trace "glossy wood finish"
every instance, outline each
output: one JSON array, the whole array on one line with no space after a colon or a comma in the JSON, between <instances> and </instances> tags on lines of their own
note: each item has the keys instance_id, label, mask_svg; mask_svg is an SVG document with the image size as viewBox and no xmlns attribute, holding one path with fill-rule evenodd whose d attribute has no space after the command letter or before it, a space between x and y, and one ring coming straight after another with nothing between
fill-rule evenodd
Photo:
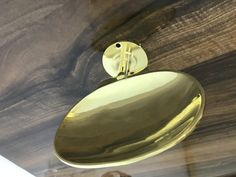
<instances>
[{"instance_id":1,"label":"glossy wood finish","mask_svg":"<svg viewBox=\"0 0 236 177\"><path fill-rule=\"evenodd\" d=\"M1 154L37 176L72 176L84 177L101 176L108 171L120 170L135 177L178 176L182 177L235 176L236 172L236 40L236 0L218 0L214 1L206 0L150 0L140 1L122 0L118 1L112 0L103 1L99 0L82 1L68 0L43 0L39 1L21 0L2 0L0 5L0 154ZM103 69L101 59L103 52L108 45L119 40L130 40L141 44L146 51L150 62L149 70L154 71L166 69L181 70L191 74L197 78L203 86L206 92L206 108L203 119L196 130L181 144L156 157L131 165L115 168L88 170L74 169L63 164L53 155L53 141L56 129L69 109L77 102L97 88L100 82L109 77Z\"/></svg>"}]
</instances>

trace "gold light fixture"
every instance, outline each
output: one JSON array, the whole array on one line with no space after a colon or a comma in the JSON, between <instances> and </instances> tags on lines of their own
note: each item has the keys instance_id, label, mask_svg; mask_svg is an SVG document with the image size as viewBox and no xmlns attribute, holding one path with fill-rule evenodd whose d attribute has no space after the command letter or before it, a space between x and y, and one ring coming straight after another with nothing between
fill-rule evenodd
<instances>
[{"instance_id":1,"label":"gold light fixture","mask_svg":"<svg viewBox=\"0 0 236 177\"><path fill-rule=\"evenodd\" d=\"M63 162L71 166L81 168L94 168L124 165L139 161L156 155L166 150L180 142L191 133L201 118L204 110L205 98L203 88L196 79L189 75L184 73L171 71L160 71L136 75L147 67L148 63L147 57L142 47L131 42L123 41L110 45L103 54L103 65L108 74L117 79L117 81L106 85L99 88L87 96L74 106L68 113L58 129L55 138L55 149L57 157Z\"/></svg>"}]
</instances>

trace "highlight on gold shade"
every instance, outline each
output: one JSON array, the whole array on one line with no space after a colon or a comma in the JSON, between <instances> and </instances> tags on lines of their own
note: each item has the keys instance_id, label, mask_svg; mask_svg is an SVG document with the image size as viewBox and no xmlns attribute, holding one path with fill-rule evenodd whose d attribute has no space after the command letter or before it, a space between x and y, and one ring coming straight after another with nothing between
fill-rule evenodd
<instances>
[{"instance_id":1,"label":"highlight on gold shade","mask_svg":"<svg viewBox=\"0 0 236 177\"><path fill-rule=\"evenodd\" d=\"M120 80L104 86L96 90L87 96L78 103L70 110L58 129L55 138L55 149L57 157L62 161L68 165L80 168L92 168L118 166L133 163L156 155L173 146L182 140L192 132L196 125L202 117L205 101L204 91L198 81L191 76L185 73L168 71L159 71L135 76Z\"/></svg>"}]
</instances>

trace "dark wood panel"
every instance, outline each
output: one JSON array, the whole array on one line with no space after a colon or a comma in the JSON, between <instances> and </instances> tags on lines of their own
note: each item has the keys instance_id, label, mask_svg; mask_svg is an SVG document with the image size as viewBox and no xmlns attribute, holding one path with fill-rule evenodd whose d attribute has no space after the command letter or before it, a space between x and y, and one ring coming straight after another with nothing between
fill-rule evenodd
<instances>
[{"instance_id":1,"label":"dark wood panel","mask_svg":"<svg viewBox=\"0 0 236 177\"><path fill-rule=\"evenodd\" d=\"M0 1L0 153L14 162L38 176L100 176L107 171L120 170L136 177L153 176L192 176L196 177L217 176L231 176L236 174L236 77L236 2L232 0L219 0L215 1L205 0L147 0L143 1L125 0L116 1L112 0L103 1L99 0L82 1L68 0L43 0L35 2L28 0ZM69 108L93 90L105 79L109 77L104 71L101 62L102 53L109 44L120 40L130 40L142 45L147 52L150 64L149 70L154 71L166 69L182 70L195 76L203 85L206 92L206 108L203 119L194 133L181 144L160 155L142 162L126 166L108 169L86 170L71 168L58 161L53 154L53 139L56 130Z\"/></svg>"}]
</instances>

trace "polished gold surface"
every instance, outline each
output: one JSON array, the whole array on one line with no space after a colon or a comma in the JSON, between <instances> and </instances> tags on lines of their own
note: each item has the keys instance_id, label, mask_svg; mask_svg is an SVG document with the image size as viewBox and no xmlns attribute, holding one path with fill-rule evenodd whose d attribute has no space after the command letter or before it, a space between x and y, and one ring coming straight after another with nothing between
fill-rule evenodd
<instances>
[{"instance_id":1,"label":"polished gold surface","mask_svg":"<svg viewBox=\"0 0 236 177\"><path fill-rule=\"evenodd\" d=\"M72 109L61 124L56 134L55 143L55 148L58 158L68 165L81 168L88 168L105 167L123 165L139 161L155 155L173 146L185 138L195 127L202 116L205 102L203 90L197 80L186 74L178 72L164 71L160 71L136 76L118 81L100 88L90 94L83 99L76 105Z\"/></svg>"},{"instance_id":2,"label":"polished gold surface","mask_svg":"<svg viewBox=\"0 0 236 177\"><path fill-rule=\"evenodd\" d=\"M148 63L147 55L146 54L142 47L132 42L126 41L120 41L122 42L117 42L109 46L105 51L103 57L103 64L104 68L108 74L115 78L120 79L126 78L135 74L141 71L147 67Z\"/></svg>"},{"instance_id":3,"label":"polished gold surface","mask_svg":"<svg viewBox=\"0 0 236 177\"><path fill-rule=\"evenodd\" d=\"M135 177L231 177L236 176L236 58L236 2L232 0L220 0L216 1L208 0L149 0L139 1L123 0L119 1L115 0L42 0L38 1L26 0L1 0L0 5L0 104L0 154L28 171L37 177L100 177L107 172L117 170ZM110 44L124 40L133 41L142 46L150 60L148 66L149 71L171 70L184 72L193 76L202 84L206 97L204 115L191 135L174 147L154 157L129 165L100 169L85 169L73 168L61 162L55 157L54 148L54 140L57 129L70 109L81 100L100 86L109 84L117 79L108 80L109 76L104 71L101 59L103 52Z\"/></svg>"}]
</instances>

